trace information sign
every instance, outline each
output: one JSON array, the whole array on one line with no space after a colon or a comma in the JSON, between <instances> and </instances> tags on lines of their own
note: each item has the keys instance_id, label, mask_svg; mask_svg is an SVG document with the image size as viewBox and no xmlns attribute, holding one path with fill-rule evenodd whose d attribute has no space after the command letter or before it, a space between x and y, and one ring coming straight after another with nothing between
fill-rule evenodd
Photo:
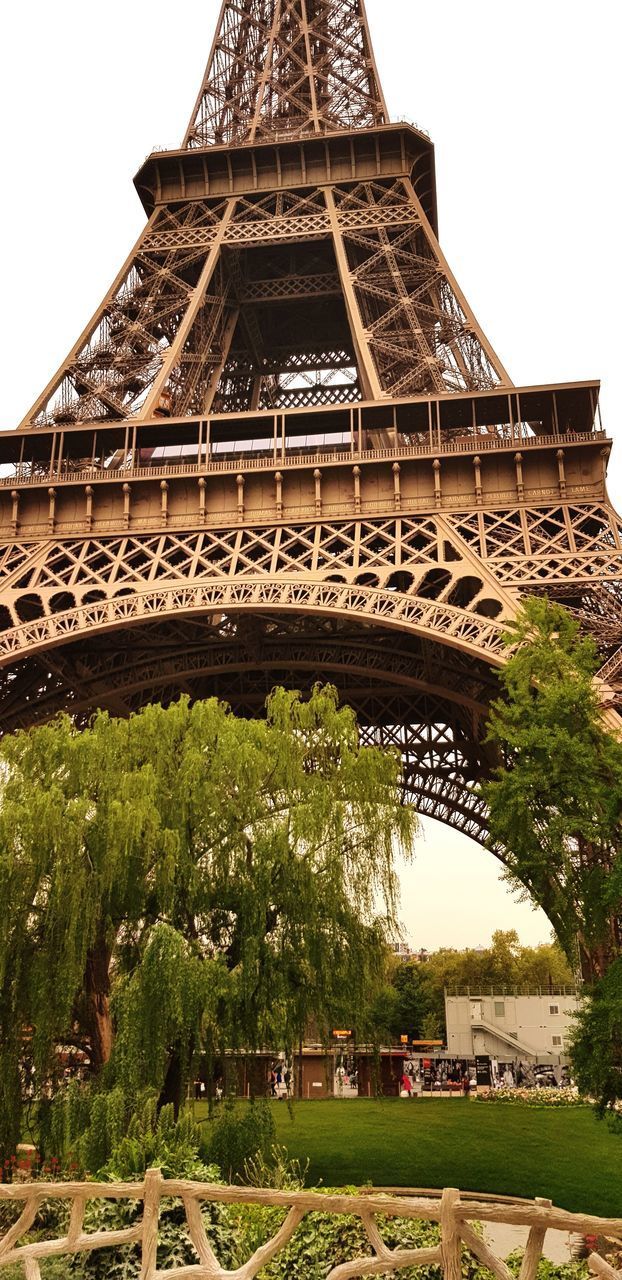
<instances>
[{"instance_id":1,"label":"information sign","mask_svg":"<svg viewBox=\"0 0 622 1280\"><path fill-rule=\"evenodd\" d=\"M478 1087L490 1087L492 1083L491 1064L490 1056L486 1055L476 1055L475 1061L476 1069L476 1081Z\"/></svg>"}]
</instances>

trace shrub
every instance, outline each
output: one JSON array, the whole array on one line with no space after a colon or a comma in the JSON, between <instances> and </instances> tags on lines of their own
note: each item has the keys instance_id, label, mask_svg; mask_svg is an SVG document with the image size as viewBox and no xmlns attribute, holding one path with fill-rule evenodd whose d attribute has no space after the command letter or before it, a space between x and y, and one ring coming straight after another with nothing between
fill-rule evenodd
<instances>
[{"instance_id":1,"label":"shrub","mask_svg":"<svg viewBox=\"0 0 622 1280\"><path fill-rule=\"evenodd\" d=\"M146 1099L130 1123L127 1134L117 1144L110 1158L97 1176L103 1181L141 1181L147 1168L159 1166L164 1177L217 1184L222 1181L219 1169L204 1162L199 1155L199 1131L188 1111L175 1122L172 1105L165 1107L157 1114L155 1098ZM199 1260L187 1234L184 1205L178 1200L163 1200L160 1211L157 1265L163 1270L196 1264ZM139 1249L136 1245L110 1250L99 1250L73 1260L69 1273L76 1280L137 1280L140 1275ZM85 1215L85 1231L118 1230L132 1225L142 1216L142 1203L102 1200L89 1202ZM202 1216L207 1235L223 1266L228 1266L233 1256L234 1239L226 1207L213 1201L203 1205Z\"/></svg>"},{"instance_id":2,"label":"shrub","mask_svg":"<svg viewBox=\"0 0 622 1280\"><path fill-rule=\"evenodd\" d=\"M589 1280L590 1272L586 1262L582 1261L574 1261L563 1264L554 1263L543 1257L538 1266L536 1280ZM510 1270L515 1276L519 1276L525 1251L517 1250L507 1258L507 1264Z\"/></svg>"},{"instance_id":3,"label":"shrub","mask_svg":"<svg viewBox=\"0 0 622 1280\"><path fill-rule=\"evenodd\" d=\"M160 1210L157 1267L163 1270L198 1264L199 1260L187 1232L184 1207L180 1200L163 1200ZM136 1245L119 1248L100 1250L73 1259L66 1272L74 1280L140 1280L140 1250ZM133 1225L142 1216L142 1205L136 1202L101 1201L90 1202L85 1215L85 1230L92 1232L99 1230L114 1231ZM202 1217L207 1236L223 1267L230 1267L233 1258L235 1242L227 1207L213 1202L207 1202L202 1209ZM196 1181L204 1181L214 1184L220 1181L218 1170L197 1160L190 1166L185 1159L183 1170L173 1175Z\"/></svg>"},{"instance_id":4,"label":"shrub","mask_svg":"<svg viewBox=\"0 0 622 1280\"><path fill-rule=\"evenodd\" d=\"M240 1106L232 1099L227 1099L219 1110L206 1140L201 1145L201 1154L219 1167L225 1180L230 1183L243 1179L245 1166L250 1161L259 1157L267 1162L275 1141L276 1128L271 1109L266 1100L256 1100Z\"/></svg>"},{"instance_id":5,"label":"shrub","mask_svg":"<svg viewBox=\"0 0 622 1280\"><path fill-rule=\"evenodd\" d=\"M200 1161L199 1152L199 1131L190 1112L183 1112L175 1122L173 1105L164 1106L158 1114L155 1095L145 1095L141 1106L131 1118L125 1135L118 1139L109 1158L99 1171L99 1176L112 1180L130 1180L141 1179L148 1168L159 1167L164 1177L190 1178L194 1175L187 1171L195 1168Z\"/></svg>"},{"instance_id":6,"label":"shrub","mask_svg":"<svg viewBox=\"0 0 622 1280\"><path fill-rule=\"evenodd\" d=\"M41 1149L46 1157L51 1153L63 1164L72 1152L81 1169L96 1170L103 1166L127 1129L133 1107L120 1087L104 1090L95 1090L91 1085L72 1080L61 1088L51 1103L42 1109L39 1137Z\"/></svg>"}]
</instances>

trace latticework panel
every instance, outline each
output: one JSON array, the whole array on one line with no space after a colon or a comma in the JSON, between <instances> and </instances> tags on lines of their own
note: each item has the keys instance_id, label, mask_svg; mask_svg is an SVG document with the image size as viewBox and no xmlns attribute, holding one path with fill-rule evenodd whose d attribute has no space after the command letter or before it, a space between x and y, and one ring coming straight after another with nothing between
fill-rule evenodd
<instances>
[{"instance_id":1,"label":"latticework panel","mask_svg":"<svg viewBox=\"0 0 622 1280\"><path fill-rule=\"evenodd\" d=\"M267 579L364 588L391 597L423 601L454 609L484 621L511 616L517 604L516 587L523 592L564 586L594 590L595 581L620 578L622 556L616 519L610 508L587 504L583 507L522 508L513 510L317 520L301 523L159 533L127 533L8 545L0 555L1 621L5 629L102 601L137 595L155 587L196 587L216 579L230 584Z\"/></svg>"},{"instance_id":2,"label":"latticework panel","mask_svg":"<svg viewBox=\"0 0 622 1280\"><path fill-rule=\"evenodd\" d=\"M206 408L207 389L222 359L227 310L230 305L229 286L214 249L224 229L229 205L204 203L187 206L179 216L168 209L152 220L86 331L26 419L24 425L63 424L96 420L120 420L157 406L160 391L167 387L170 411L181 413L201 412ZM176 226L176 239L173 246L151 234L154 228Z\"/></svg>"},{"instance_id":3,"label":"latticework panel","mask_svg":"<svg viewBox=\"0 0 622 1280\"><path fill-rule=\"evenodd\" d=\"M293 191L285 189L225 201L199 200L159 208L87 330L24 421L34 426L154 416L163 406L175 416L214 411L234 413L250 409L332 405L364 398L483 389L510 382L452 278L410 182L402 179ZM284 375L312 371L313 379L285 383ZM319 363L320 353L338 353L338 363Z\"/></svg>"},{"instance_id":4,"label":"latticework panel","mask_svg":"<svg viewBox=\"0 0 622 1280\"><path fill-rule=\"evenodd\" d=\"M622 541L618 519L612 508L601 503L567 503L563 505L519 506L488 511L479 510L447 516L447 523L476 554L484 558L490 571L498 581L525 592L567 584L569 590L573 584L620 578L622 571Z\"/></svg>"},{"instance_id":5,"label":"latticework panel","mask_svg":"<svg viewBox=\"0 0 622 1280\"><path fill-rule=\"evenodd\" d=\"M136 593L171 583L193 587L217 578L230 583L266 578L361 587L385 592L388 600L397 596L445 605L486 621L512 610L512 602L454 535L453 542L440 517L389 518L373 520L354 519L301 525L191 531L184 533L119 535L105 538L87 537L22 545L20 558L16 547L5 548L6 573L0 556L1 622L5 628L83 605Z\"/></svg>"},{"instance_id":6,"label":"latticework panel","mask_svg":"<svg viewBox=\"0 0 622 1280\"><path fill-rule=\"evenodd\" d=\"M396 397L422 393L486 389L509 379L466 304L457 291L410 182L401 179L394 183L367 182L334 191L337 222L344 244L350 281L382 390Z\"/></svg>"},{"instance_id":7,"label":"latticework panel","mask_svg":"<svg viewBox=\"0 0 622 1280\"><path fill-rule=\"evenodd\" d=\"M387 114L375 67L363 0L244 0L244 4L225 0L222 6L215 42L184 142L185 147L244 143L288 133L325 132L338 129L372 127L387 122Z\"/></svg>"}]
</instances>

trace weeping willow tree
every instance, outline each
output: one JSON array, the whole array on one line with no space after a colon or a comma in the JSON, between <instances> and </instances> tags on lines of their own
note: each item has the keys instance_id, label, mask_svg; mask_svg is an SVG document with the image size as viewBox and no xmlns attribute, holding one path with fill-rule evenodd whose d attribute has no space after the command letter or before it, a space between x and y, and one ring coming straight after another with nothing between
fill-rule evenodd
<instances>
[{"instance_id":1,"label":"weeping willow tree","mask_svg":"<svg viewBox=\"0 0 622 1280\"><path fill-rule=\"evenodd\" d=\"M280 688L269 698L265 720L241 720L216 700L149 707L125 721L98 714L89 728L79 732L68 718L3 740L0 756L0 1140L10 1147L18 1136L24 1084L36 1095L52 1088L59 1045L79 1045L87 1051L92 1076L136 1090L149 1086L177 1103L196 1051L217 1046L292 1046L311 1017L322 1027L345 989L353 1005L364 1002L367 983L381 967L386 926L393 921L396 899L395 850L410 850L416 819L401 800L399 756L361 745L353 712L339 706L334 689L317 687L307 701Z\"/></svg>"}]
</instances>

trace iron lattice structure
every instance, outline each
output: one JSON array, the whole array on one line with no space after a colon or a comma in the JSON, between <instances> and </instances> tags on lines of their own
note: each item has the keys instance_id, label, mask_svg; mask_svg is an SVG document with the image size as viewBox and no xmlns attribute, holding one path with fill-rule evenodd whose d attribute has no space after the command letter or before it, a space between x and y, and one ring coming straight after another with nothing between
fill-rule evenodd
<instances>
[{"instance_id":1,"label":"iron lattice structure","mask_svg":"<svg viewBox=\"0 0 622 1280\"><path fill-rule=\"evenodd\" d=\"M203 83L181 149L150 155L134 179L148 218L141 236L84 333L16 431L0 432L0 716L4 730L29 725L65 709L84 719L99 705L125 716L148 700L217 694L243 713L258 714L275 683L305 688L317 679L331 679L356 710L366 740L395 744L404 756L406 789L422 811L485 841L486 815L473 787L492 768L483 728L504 654L503 633L523 594L544 591L567 602L602 644L604 697L614 702L622 644L622 529L605 491L609 443L598 417L598 382L515 388L471 311L438 244L433 146L424 132L388 119L361 0L225 0Z\"/></svg>"},{"instance_id":2,"label":"iron lattice structure","mask_svg":"<svg viewBox=\"0 0 622 1280\"><path fill-rule=\"evenodd\" d=\"M374 59L362 0L246 0L239 4L223 4L218 29L199 95L184 141L186 147L240 144L287 132L323 134L334 130L371 128L388 123L388 115Z\"/></svg>"}]
</instances>

